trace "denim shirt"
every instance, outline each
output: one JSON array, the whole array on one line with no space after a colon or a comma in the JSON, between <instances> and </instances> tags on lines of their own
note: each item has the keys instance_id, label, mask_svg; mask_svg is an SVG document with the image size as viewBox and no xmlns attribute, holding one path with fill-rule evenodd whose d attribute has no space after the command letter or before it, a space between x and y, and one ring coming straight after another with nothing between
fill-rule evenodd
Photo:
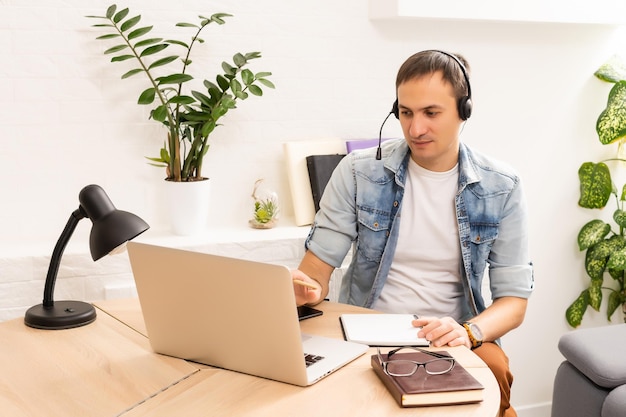
<instances>
[{"instance_id":1,"label":"denim shirt","mask_svg":"<svg viewBox=\"0 0 626 417\"><path fill-rule=\"evenodd\" d=\"M379 296L385 283L393 258L398 238L401 209L410 151L404 139L385 141L382 146L382 160L375 160L376 149L354 151L342 160L333 173L320 202L320 207L304 246L323 261L335 267L340 267L349 250L353 250L352 260L342 280L339 301L370 308ZM459 151L459 170L458 189L455 200L462 264L461 276L468 304L466 309L473 317L487 308L482 292L485 270L489 272L489 285L492 299L507 296L529 298L534 286L533 270L528 251L528 225L527 210L520 180L512 169L473 150L461 143Z\"/></svg>"}]
</instances>

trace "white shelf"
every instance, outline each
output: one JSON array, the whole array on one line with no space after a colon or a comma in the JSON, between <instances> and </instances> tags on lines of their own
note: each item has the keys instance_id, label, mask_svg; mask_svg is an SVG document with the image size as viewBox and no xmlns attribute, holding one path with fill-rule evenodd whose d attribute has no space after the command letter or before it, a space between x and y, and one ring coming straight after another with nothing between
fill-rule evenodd
<instances>
[{"instance_id":1,"label":"white shelf","mask_svg":"<svg viewBox=\"0 0 626 417\"><path fill-rule=\"evenodd\" d=\"M370 19L374 20L385 19L433 19L487 21L531 22L583 24L621 25L626 23L626 1L619 0L545 0L506 1L498 0L439 0L435 1L413 0L369 0Z\"/></svg>"}]
</instances>

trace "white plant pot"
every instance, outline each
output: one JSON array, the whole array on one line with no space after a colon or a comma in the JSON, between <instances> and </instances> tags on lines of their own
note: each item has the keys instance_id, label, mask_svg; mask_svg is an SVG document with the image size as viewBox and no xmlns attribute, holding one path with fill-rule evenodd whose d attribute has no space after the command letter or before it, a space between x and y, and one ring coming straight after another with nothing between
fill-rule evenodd
<instances>
[{"instance_id":1,"label":"white plant pot","mask_svg":"<svg viewBox=\"0 0 626 417\"><path fill-rule=\"evenodd\" d=\"M199 234L206 231L209 217L210 191L210 182L208 178L201 181L182 182L164 181L164 186L165 190L163 197L166 201L166 205L167 211L173 232L178 235L192 235Z\"/></svg>"}]
</instances>

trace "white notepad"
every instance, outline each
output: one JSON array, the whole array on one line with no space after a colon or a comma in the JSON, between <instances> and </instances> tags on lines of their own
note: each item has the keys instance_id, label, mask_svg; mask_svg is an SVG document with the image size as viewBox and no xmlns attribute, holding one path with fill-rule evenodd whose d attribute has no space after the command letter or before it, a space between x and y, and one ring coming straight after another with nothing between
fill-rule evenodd
<instances>
[{"instance_id":1,"label":"white notepad","mask_svg":"<svg viewBox=\"0 0 626 417\"><path fill-rule=\"evenodd\" d=\"M429 341L423 338L417 338L418 328L412 326L411 322L415 317L411 314L341 314L340 320L344 334L346 340L366 344L370 346L429 346Z\"/></svg>"}]
</instances>

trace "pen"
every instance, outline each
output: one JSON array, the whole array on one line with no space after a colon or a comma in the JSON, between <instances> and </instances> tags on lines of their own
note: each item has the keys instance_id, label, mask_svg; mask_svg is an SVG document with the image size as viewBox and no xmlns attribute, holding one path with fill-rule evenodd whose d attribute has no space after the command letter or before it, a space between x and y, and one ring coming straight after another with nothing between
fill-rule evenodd
<instances>
[{"instance_id":1,"label":"pen","mask_svg":"<svg viewBox=\"0 0 626 417\"><path fill-rule=\"evenodd\" d=\"M299 285L313 289L317 289L319 287L315 285L301 280L295 279L294 278L293 283Z\"/></svg>"}]
</instances>

